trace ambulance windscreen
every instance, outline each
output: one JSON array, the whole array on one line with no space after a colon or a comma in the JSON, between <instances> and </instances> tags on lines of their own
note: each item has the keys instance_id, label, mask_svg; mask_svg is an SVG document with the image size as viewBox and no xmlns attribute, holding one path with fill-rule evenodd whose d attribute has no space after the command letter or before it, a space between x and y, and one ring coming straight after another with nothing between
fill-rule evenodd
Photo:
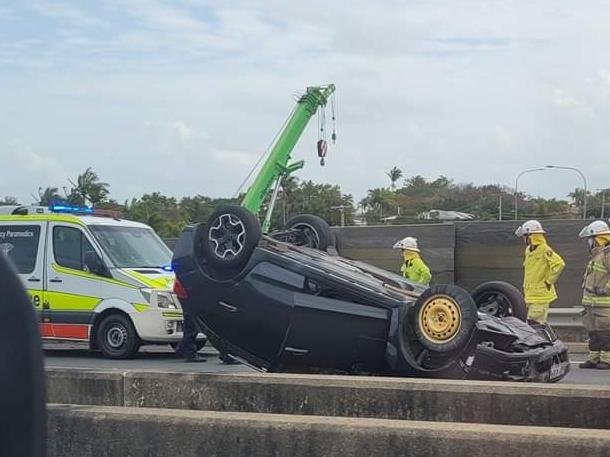
<instances>
[{"instance_id":1,"label":"ambulance windscreen","mask_svg":"<svg viewBox=\"0 0 610 457\"><path fill-rule=\"evenodd\" d=\"M171 263L171 251L157 235L150 228L121 226L99 225L90 225L91 232L117 268L160 268Z\"/></svg>"}]
</instances>

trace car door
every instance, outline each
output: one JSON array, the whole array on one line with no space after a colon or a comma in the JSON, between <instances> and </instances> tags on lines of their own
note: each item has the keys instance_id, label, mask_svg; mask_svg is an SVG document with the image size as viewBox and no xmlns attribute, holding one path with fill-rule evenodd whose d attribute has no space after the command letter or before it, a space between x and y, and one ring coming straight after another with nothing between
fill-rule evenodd
<instances>
[{"instance_id":1,"label":"car door","mask_svg":"<svg viewBox=\"0 0 610 457\"><path fill-rule=\"evenodd\" d=\"M43 221L38 222L30 221L11 221L10 225L0 222L0 253L6 255L15 268L21 281L31 298L40 326L42 336L53 336L45 298L44 281L45 269L44 265L45 255L45 245L47 222Z\"/></svg>"},{"instance_id":2,"label":"car door","mask_svg":"<svg viewBox=\"0 0 610 457\"><path fill-rule=\"evenodd\" d=\"M81 226L66 223L52 222L49 226L47 237L47 255L46 294L54 336L61 339L80 340L88 340L91 324L94 318L95 308L101 300L101 278L95 274L91 273L85 263L85 259L88 254L96 251L88 236Z\"/></svg>"},{"instance_id":3,"label":"car door","mask_svg":"<svg viewBox=\"0 0 610 457\"><path fill-rule=\"evenodd\" d=\"M228 314L233 316L234 320L230 327L232 342L262 359L274 363L281 351L289 325L294 303L294 297L297 290L302 289L305 280L304 276L278 265L268 262L260 262L241 280L238 286L229 291L228 298L218 303L223 307L228 307Z\"/></svg>"}]
</instances>

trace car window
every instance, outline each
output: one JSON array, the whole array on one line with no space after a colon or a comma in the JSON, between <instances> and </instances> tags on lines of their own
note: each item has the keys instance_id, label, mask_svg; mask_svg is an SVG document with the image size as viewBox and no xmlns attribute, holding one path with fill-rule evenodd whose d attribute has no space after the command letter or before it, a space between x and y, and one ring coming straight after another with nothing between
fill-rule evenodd
<instances>
[{"instance_id":1,"label":"car window","mask_svg":"<svg viewBox=\"0 0 610 457\"><path fill-rule=\"evenodd\" d=\"M24 274L28 274L33 272L35 268L40 236L40 226L34 225L0 225L0 255L5 255L12 261L19 273Z\"/></svg>"},{"instance_id":2,"label":"car window","mask_svg":"<svg viewBox=\"0 0 610 457\"><path fill-rule=\"evenodd\" d=\"M85 257L88 252L95 252L94 248L84 235L80 229L62 226L56 226L53 230L53 247L55 260L58 265L68 268L79 270L86 271L85 264Z\"/></svg>"}]
</instances>

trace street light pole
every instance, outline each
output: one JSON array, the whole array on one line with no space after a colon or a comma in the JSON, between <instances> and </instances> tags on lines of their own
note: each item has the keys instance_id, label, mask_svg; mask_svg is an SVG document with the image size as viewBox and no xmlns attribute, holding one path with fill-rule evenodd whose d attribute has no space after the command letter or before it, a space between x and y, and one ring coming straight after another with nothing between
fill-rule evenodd
<instances>
[{"instance_id":1,"label":"street light pole","mask_svg":"<svg viewBox=\"0 0 610 457\"><path fill-rule=\"evenodd\" d=\"M500 193L499 196L499 203L498 220L501 221L502 221L502 193Z\"/></svg>"},{"instance_id":2,"label":"street light pole","mask_svg":"<svg viewBox=\"0 0 610 457\"><path fill-rule=\"evenodd\" d=\"M350 206L352 205L341 205L339 206L332 206L331 209L338 209L340 212L340 221L341 227L344 227L345 225L345 210L352 207Z\"/></svg>"},{"instance_id":3,"label":"street light pole","mask_svg":"<svg viewBox=\"0 0 610 457\"><path fill-rule=\"evenodd\" d=\"M515 180L515 184L514 205L514 219L517 220L518 218L518 183L521 176L527 173L538 171L543 171L546 169L544 168L531 168L533 169L528 169L523 171L518 174Z\"/></svg>"},{"instance_id":4,"label":"street light pole","mask_svg":"<svg viewBox=\"0 0 610 457\"><path fill-rule=\"evenodd\" d=\"M573 167L569 167L552 165L546 165L545 168L554 169L561 169L570 170L574 171L579 174L583 181L584 186L583 207L583 219L586 219L587 211L587 181L585 175L578 169Z\"/></svg>"}]
</instances>

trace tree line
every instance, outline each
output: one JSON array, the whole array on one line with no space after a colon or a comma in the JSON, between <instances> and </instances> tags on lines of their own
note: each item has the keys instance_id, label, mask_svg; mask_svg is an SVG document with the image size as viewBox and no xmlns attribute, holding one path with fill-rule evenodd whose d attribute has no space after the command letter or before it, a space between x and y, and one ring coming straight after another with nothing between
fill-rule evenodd
<instances>
[{"instance_id":1,"label":"tree line","mask_svg":"<svg viewBox=\"0 0 610 457\"><path fill-rule=\"evenodd\" d=\"M356 205L351 194L342 193L340 186L299 180L293 176L286 177L282 182L272 217L272 228L281 228L293 216L306 213L320 215L332 225L351 225L358 221L370 224L387 223L397 224L422 222L421 214L432 209L466 212L481 220L513 219L515 195L511 188L495 184L480 185L457 183L445 176L430 180L420 176L405 177L400 169L396 166L386 173L390 186L369 189L365 197ZM97 208L119 211L124 218L142 222L151 226L163 237L176 237L186 224L206 221L218 205L239 203L243 195L233 198L213 198L203 195L187 196L179 199L156 192L146 194L120 203L111 197L110 184L103 181L92 168L88 168L61 190L57 187L40 187L33 197L35 203L45 206L55 203L66 203L78 205L91 205ZM564 199L535 198L521 192L517 196L520 218L556 219L581 217L585 191L577 189ZM607 195L606 190L587 194L588 216L599 218ZM17 204L16 198L11 197L0 198L0 205ZM263 218L268 207L270 196L258 215Z\"/></svg>"},{"instance_id":2,"label":"tree line","mask_svg":"<svg viewBox=\"0 0 610 457\"><path fill-rule=\"evenodd\" d=\"M563 199L534 197L520 191L516 196L513 188L497 184L475 185L471 183L457 183L445 176L430 180L418 175L405 178L401 169L395 166L386 174L390 182L389 187L381 187L368 190L366 197L361 200L360 209L368 223L380 223L390 218L393 224L420 222L422 213L432 210L456 211L471 214L478 220L514 219L515 199L517 203L519 218L554 219L572 219L582 217L585 194L584 190L577 188ZM606 200L610 198L609 188L587 193L587 217L602 218L602 206L605 210L603 216L608 217Z\"/></svg>"},{"instance_id":3,"label":"tree line","mask_svg":"<svg viewBox=\"0 0 610 457\"><path fill-rule=\"evenodd\" d=\"M98 175L92 168L88 168L74 180L68 180L69 185L61 190L57 187L40 187L32 199L36 205L47 206L59 203L65 203L73 205L90 205L96 208L117 211L126 219L142 222L153 227L160 236L166 238L177 237L185 224L206 221L217 207L226 204L239 204L244 195L233 198L213 198L203 195L187 196L180 199L157 192L149 193L120 203L111 197L110 184L101 180ZM351 208L343 221L347 224L353 224L353 199L351 195L343 194L339 186L327 184L320 184L309 181L301 181L291 176L283 180L272 218L272 228L280 228L292 217L302 213L316 214L322 217L332 225L340 225L341 221L340 207ZM0 205L17 205L17 200L13 197L0 198ZM261 210L261 219L265 215L269 202L268 200Z\"/></svg>"}]
</instances>

